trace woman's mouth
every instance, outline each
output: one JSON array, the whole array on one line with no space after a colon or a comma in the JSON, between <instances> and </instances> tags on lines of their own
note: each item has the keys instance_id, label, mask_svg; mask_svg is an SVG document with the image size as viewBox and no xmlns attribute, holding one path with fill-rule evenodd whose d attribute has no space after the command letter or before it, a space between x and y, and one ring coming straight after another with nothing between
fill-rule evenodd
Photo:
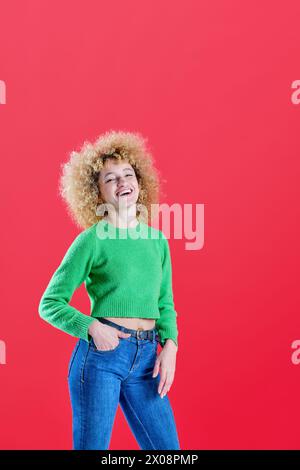
<instances>
[{"instance_id":1,"label":"woman's mouth","mask_svg":"<svg viewBox=\"0 0 300 470\"><path fill-rule=\"evenodd\" d=\"M130 195L133 191L133 189L129 188L125 189L124 189L116 193L116 196L119 197L125 197Z\"/></svg>"}]
</instances>

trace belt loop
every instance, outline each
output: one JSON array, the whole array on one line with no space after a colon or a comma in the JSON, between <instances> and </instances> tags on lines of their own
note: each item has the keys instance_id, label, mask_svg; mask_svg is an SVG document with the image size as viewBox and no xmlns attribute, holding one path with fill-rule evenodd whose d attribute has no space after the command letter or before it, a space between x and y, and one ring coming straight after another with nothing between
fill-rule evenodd
<instances>
[{"instance_id":1,"label":"belt loop","mask_svg":"<svg viewBox=\"0 0 300 470\"><path fill-rule=\"evenodd\" d=\"M137 330L137 339L142 339L139 334L139 331L144 331L144 329L139 327Z\"/></svg>"}]
</instances>

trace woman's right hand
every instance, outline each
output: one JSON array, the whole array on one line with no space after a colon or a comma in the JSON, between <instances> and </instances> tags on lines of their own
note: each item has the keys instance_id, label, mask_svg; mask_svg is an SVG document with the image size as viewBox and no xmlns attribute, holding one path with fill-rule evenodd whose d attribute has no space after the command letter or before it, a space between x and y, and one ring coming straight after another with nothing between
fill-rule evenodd
<instances>
[{"instance_id":1,"label":"woman's right hand","mask_svg":"<svg viewBox=\"0 0 300 470\"><path fill-rule=\"evenodd\" d=\"M96 348L101 351L105 351L114 349L118 346L119 342L119 338L127 338L131 336L131 333L126 333L118 329L102 323L96 320L89 326L88 332L92 337L94 341Z\"/></svg>"}]
</instances>

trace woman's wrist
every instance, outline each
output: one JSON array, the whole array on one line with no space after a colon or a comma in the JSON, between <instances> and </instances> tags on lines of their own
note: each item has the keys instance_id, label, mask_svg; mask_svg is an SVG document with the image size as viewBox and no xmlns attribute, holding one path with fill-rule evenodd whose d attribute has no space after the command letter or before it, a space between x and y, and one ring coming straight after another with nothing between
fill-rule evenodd
<instances>
[{"instance_id":1,"label":"woman's wrist","mask_svg":"<svg viewBox=\"0 0 300 470\"><path fill-rule=\"evenodd\" d=\"M167 339L166 340L164 346L166 346L174 348L174 350L176 350L177 352L178 348L178 345L176 345L175 341L170 338L169 338Z\"/></svg>"},{"instance_id":2,"label":"woman's wrist","mask_svg":"<svg viewBox=\"0 0 300 470\"><path fill-rule=\"evenodd\" d=\"M93 337L95 332L101 325L101 324L98 320L94 320L89 326L88 331L89 335Z\"/></svg>"}]
</instances>

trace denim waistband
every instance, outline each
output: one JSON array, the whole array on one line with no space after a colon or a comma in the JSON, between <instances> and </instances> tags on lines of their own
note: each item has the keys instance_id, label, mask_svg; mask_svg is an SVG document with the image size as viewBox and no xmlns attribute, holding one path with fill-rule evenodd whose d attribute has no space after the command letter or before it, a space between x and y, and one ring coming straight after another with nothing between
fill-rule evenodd
<instances>
[{"instance_id":1,"label":"denim waistband","mask_svg":"<svg viewBox=\"0 0 300 470\"><path fill-rule=\"evenodd\" d=\"M159 337L158 332L156 328L154 328L150 330L136 329L138 330L127 328L112 321L102 317L97 317L96 319L102 323L106 324L113 327L126 333L130 333L131 335L132 336L137 338L138 339L149 339L153 342L156 338L159 342Z\"/></svg>"}]
</instances>

